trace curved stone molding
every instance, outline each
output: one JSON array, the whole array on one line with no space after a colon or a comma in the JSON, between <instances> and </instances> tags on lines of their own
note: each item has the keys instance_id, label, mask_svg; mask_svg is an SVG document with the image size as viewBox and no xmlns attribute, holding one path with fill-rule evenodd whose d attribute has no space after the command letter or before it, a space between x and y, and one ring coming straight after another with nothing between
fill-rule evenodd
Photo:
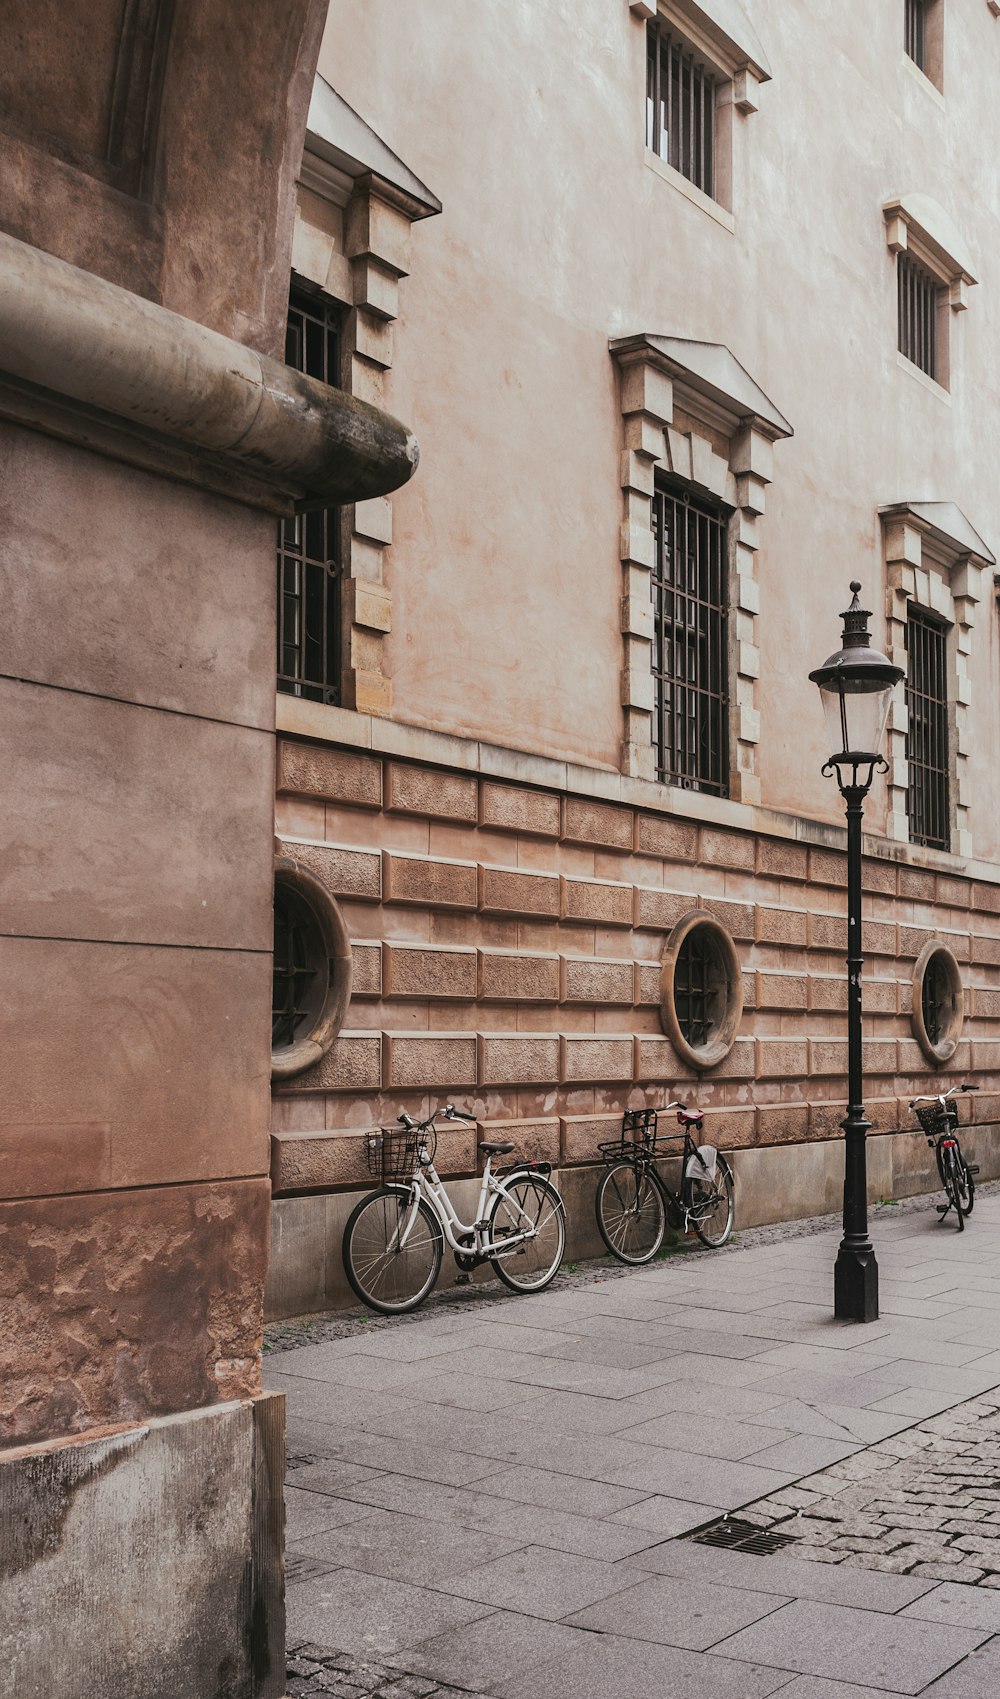
<instances>
[{"instance_id":1,"label":"curved stone molding","mask_svg":"<svg viewBox=\"0 0 1000 1699\"><path fill-rule=\"evenodd\" d=\"M292 1044L279 1050L272 1050L271 1073L273 1079L284 1080L299 1074L322 1059L330 1049L340 1030L350 1001L352 984L352 953L349 935L339 905L317 876L297 860L278 856L275 860L275 887L282 886L299 897L307 906L317 930L319 947L326 958L326 980L315 1016L308 1030Z\"/></svg>"},{"instance_id":2,"label":"curved stone molding","mask_svg":"<svg viewBox=\"0 0 1000 1699\"><path fill-rule=\"evenodd\" d=\"M690 911L679 920L669 936L661 967L661 1023L677 1054L693 1068L702 1071L717 1067L733 1049L743 1012L744 996L742 969L732 938L722 922L700 908ZM702 932L713 956L712 1013L712 1031L706 1043L693 1046L683 1031L677 1013L675 995L675 973L682 946L694 931Z\"/></svg>"},{"instance_id":3,"label":"curved stone molding","mask_svg":"<svg viewBox=\"0 0 1000 1699\"><path fill-rule=\"evenodd\" d=\"M965 995L959 963L951 949L936 940L931 940L923 948L914 965L911 1020L914 1036L931 1065L939 1068L954 1056L963 1029L965 1016ZM937 1030L929 1030L924 1012L924 994L928 974L936 976L940 991L939 999L941 1023Z\"/></svg>"},{"instance_id":4,"label":"curved stone molding","mask_svg":"<svg viewBox=\"0 0 1000 1699\"><path fill-rule=\"evenodd\" d=\"M374 498L407 482L418 461L416 440L403 424L369 404L294 371L206 327L6 235L0 233L0 411L2 415L166 475L213 488L247 504L280 514Z\"/></svg>"}]
</instances>

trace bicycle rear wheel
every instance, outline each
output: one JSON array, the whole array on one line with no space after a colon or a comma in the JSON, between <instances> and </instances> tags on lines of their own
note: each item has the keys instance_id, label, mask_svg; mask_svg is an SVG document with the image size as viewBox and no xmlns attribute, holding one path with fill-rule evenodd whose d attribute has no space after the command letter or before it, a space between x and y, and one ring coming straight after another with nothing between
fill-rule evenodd
<instances>
[{"instance_id":1,"label":"bicycle rear wheel","mask_svg":"<svg viewBox=\"0 0 1000 1699\"><path fill-rule=\"evenodd\" d=\"M596 1221L602 1238L610 1253L625 1264L640 1265L651 1261L662 1245L666 1226L666 1213L662 1193L650 1166L639 1162L621 1161L608 1167L598 1183L595 1198Z\"/></svg>"},{"instance_id":2,"label":"bicycle rear wheel","mask_svg":"<svg viewBox=\"0 0 1000 1699\"><path fill-rule=\"evenodd\" d=\"M724 1157L718 1155L714 1179L690 1177L686 1183L688 1188L686 1199L690 1224L699 1239L709 1248L721 1248L731 1236L734 1220L734 1182L732 1172Z\"/></svg>"},{"instance_id":3,"label":"bicycle rear wheel","mask_svg":"<svg viewBox=\"0 0 1000 1699\"><path fill-rule=\"evenodd\" d=\"M958 1157L954 1148L943 1152L944 1181L946 1193L956 1213L958 1231L963 1231L965 1226L964 1215L965 1182L963 1174L964 1165Z\"/></svg>"},{"instance_id":4,"label":"bicycle rear wheel","mask_svg":"<svg viewBox=\"0 0 1000 1699\"><path fill-rule=\"evenodd\" d=\"M496 1275L512 1290L523 1293L540 1291L552 1281L561 1263L565 1247L565 1220L562 1200L556 1188L540 1176L527 1173L512 1175L504 1181L503 1189L496 1197L488 1217L490 1244L497 1248L487 1255ZM532 1238L520 1240L508 1250L503 1249L503 1240L522 1234L529 1225L535 1230Z\"/></svg>"},{"instance_id":5,"label":"bicycle rear wheel","mask_svg":"<svg viewBox=\"0 0 1000 1699\"><path fill-rule=\"evenodd\" d=\"M343 1240L343 1263L350 1286L365 1305L381 1313L396 1314L416 1308L432 1290L440 1271L443 1255L443 1238L439 1224L423 1198L418 1201L417 1215L401 1248L400 1239L406 1232L413 1208L413 1192L406 1186L388 1186L362 1199L348 1219Z\"/></svg>"}]
</instances>

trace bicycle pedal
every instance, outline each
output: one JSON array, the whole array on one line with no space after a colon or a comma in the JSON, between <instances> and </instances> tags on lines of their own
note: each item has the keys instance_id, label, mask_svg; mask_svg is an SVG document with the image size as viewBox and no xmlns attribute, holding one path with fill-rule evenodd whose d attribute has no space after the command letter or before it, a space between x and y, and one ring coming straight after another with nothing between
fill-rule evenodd
<instances>
[{"instance_id":1,"label":"bicycle pedal","mask_svg":"<svg viewBox=\"0 0 1000 1699\"><path fill-rule=\"evenodd\" d=\"M457 1276L454 1283L457 1287L471 1284L471 1274L467 1272L464 1273L460 1272Z\"/></svg>"}]
</instances>

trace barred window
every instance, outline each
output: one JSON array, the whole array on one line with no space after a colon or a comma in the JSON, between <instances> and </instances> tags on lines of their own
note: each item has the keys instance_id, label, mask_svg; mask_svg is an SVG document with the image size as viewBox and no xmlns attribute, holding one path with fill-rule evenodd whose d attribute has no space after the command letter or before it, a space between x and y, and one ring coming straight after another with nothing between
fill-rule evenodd
<instances>
[{"instance_id":1,"label":"barred window","mask_svg":"<svg viewBox=\"0 0 1000 1699\"><path fill-rule=\"evenodd\" d=\"M904 34L905 52L922 71L926 68L926 35L927 11L926 0L905 0Z\"/></svg>"},{"instance_id":2,"label":"barred window","mask_svg":"<svg viewBox=\"0 0 1000 1699\"><path fill-rule=\"evenodd\" d=\"M647 99L646 146L706 194L714 197L716 88L720 78L706 60L658 18L647 25Z\"/></svg>"},{"instance_id":3,"label":"barred window","mask_svg":"<svg viewBox=\"0 0 1000 1699\"><path fill-rule=\"evenodd\" d=\"M335 705L340 699L340 508L296 515L279 523L277 557L278 630L277 637L277 688L281 692ZM285 351L286 365L336 387L340 380L340 309L325 297L293 286L290 296Z\"/></svg>"},{"instance_id":4,"label":"barred window","mask_svg":"<svg viewBox=\"0 0 1000 1699\"><path fill-rule=\"evenodd\" d=\"M937 316L941 286L938 280L905 252L900 252L897 257L898 340L899 351L933 379L938 377Z\"/></svg>"},{"instance_id":5,"label":"barred window","mask_svg":"<svg viewBox=\"0 0 1000 1699\"><path fill-rule=\"evenodd\" d=\"M909 606L906 631L907 653L906 703L907 709L906 758L908 766L908 816L911 841L944 849L950 848L948 704L947 699L947 627L921 608Z\"/></svg>"},{"instance_id":6,"label":"barred window","mask_svg":"<svg viewBox=\"0 0 1000 1699\"><path fill-rule=\"evenodd\" d=\"M728 793L727 522L721 510L695 499L688 492L658 486L653 499L654 563L652 582L654 617L652 660L655 699L653 731L657 774L662 781L723 796Z\"/></svg>"}]
</instances>

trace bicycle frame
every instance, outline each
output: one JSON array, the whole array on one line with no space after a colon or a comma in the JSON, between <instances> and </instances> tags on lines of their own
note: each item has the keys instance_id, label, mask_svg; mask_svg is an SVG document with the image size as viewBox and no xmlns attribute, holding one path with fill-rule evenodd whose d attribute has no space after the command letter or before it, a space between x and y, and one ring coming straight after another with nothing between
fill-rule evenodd
<instances>
[{"instance_id":1,"label":"bicycle frame","mask_svg":"<svg viewBox=\"0 0 1000 1699\"><path fill-rule=\"evenodd\" d=\"M537 1228L505 1184L493 1174L491 1159L487 1157L482 1178L475 1221L467 1225L462 1221L437 1172L433 1160L423 1156L418 1149L418 1164L408 1185L412 1195L412 1204L405 1223L399 1234L398 1249L404 1248L418 1217L419 1200L423 1198L438 1222L448 1245L453 1252L478 1258L500 1254L505 1255L537 1236ZM498 1247L491 1237L485 1214L488 1198L501 1195L506 1197L518 1217L525 1223L524 1227L504 1238L502 1245ZM519 1173L531 1173L525 1166L505 1178L512 1179ZM402 1189L407 1182L394 1182Z\"/></svg>"}]
</instances>

